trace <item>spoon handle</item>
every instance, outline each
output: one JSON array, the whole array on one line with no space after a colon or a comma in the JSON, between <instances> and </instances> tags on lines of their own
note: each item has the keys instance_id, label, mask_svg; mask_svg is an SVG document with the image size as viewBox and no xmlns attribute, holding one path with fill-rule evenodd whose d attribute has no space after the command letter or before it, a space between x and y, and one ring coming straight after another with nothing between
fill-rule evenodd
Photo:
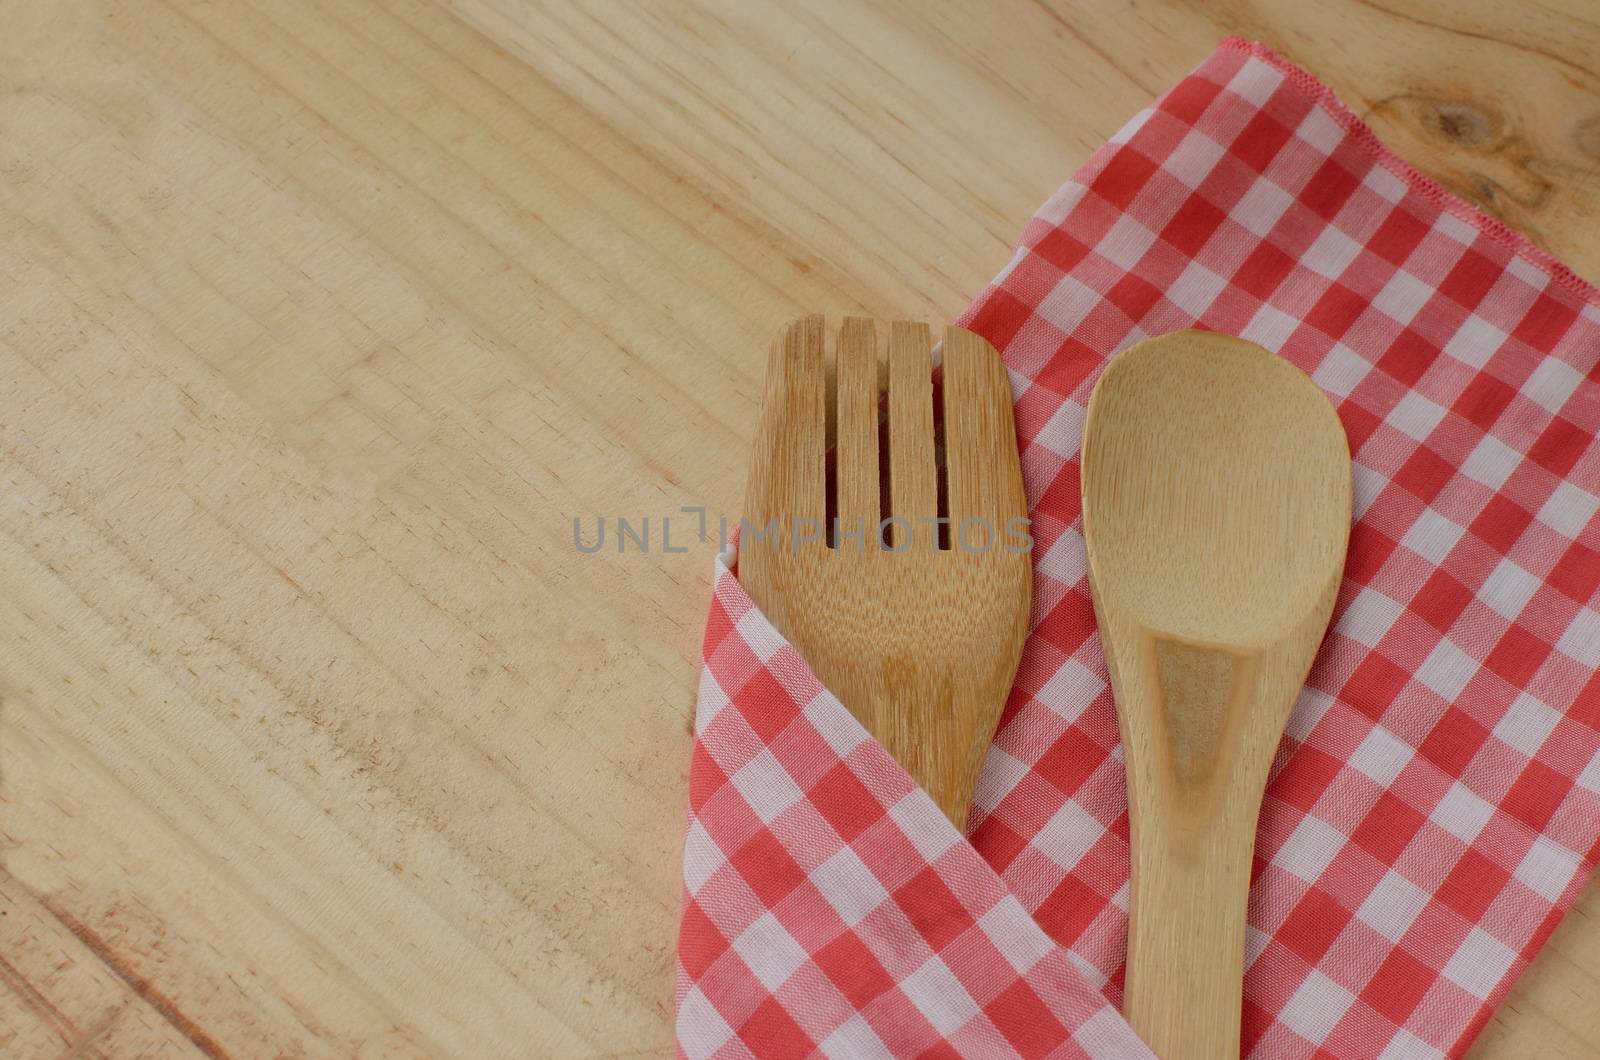
<instances>
[{"instance_id":1,"label":"spoon handle","mask_svg":"<svg viewBox=\"0 0 1600 1060\"><path fill-rule=\"evenodd\" d=\"M1249 847L1225 839L1193 858L1194 850L1166 850L1165 844L1144 842L1142 864L1134 872L1124 1012L1130 1024L1163 1060L1235 1060L1240 1056L1245 896L1248 884Z\"/></svg>"},{"instance_id":2,"label":"spoon handle","mask_svg":"<svg viewBox=\"0 0 1600 1060\"><path fill-rule=\"evenodd\" d=\"M1243 963L1246 913L1255 831L1272 744L1276 744L1284 709L1260 701L1274 694L1270 660L1224 647L1186 643L1144 634L1135 636L1137 674L1117 665L1114 679L1125 714L1147 719L1124 740L1130 773L1130 830L1132 850L1129 944L1123 1013L1163 1060L1235 1060L1240 1054Z\"/></svg>"}]
</instances>

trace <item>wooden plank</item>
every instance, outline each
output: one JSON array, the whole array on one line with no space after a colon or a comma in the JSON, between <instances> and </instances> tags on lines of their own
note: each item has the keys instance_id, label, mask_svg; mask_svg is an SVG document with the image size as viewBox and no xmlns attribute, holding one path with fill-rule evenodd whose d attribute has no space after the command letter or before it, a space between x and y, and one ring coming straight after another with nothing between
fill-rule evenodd
<instances>
[{"instance_id":1,"label":"wooden plank","mask_svg":"<svg viewBox=\"0 0 1600 1060\"><path fill-rule=\"evenodd\" d=\"M767 336L798 312L948 319L1003 262L1024 219L1091 149L1231 31L1261 37L1329 79L1408 158L1525 230L1586 274L1600 276L1597 77L1600 31L1578 0L1540 6L1424 0L1398 12L1357 0L1321 4L881 5L732 0L646 5L534 5L523 0L67 0L0 11L0 645L0 893L25 926L5 925L0 1051L67 1055L667 1055L687 735L710 553L682 506L736 512ZM1587 1055L1600 1041L1588 999L1600 988L1600 934L1592 891L1485 1034L1480 1056ZM652 551L585 555L572 544L572 518L652 518ZM661 516L673 515L674 548L662 550Z\"/></svg>"}]
</instances>

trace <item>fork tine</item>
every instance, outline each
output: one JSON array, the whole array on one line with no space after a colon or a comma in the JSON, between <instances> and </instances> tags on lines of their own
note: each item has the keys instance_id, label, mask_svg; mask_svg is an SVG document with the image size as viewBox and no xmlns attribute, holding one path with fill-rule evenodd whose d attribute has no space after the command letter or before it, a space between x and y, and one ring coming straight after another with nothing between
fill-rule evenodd
<instances>
[{"instance_id":1,"label":"fork tine","mask_svg":"<svg viewBox=\"0 0 1600 1060\"><path fill-rule=\"evenodd\" d=\"M961 328L946 328L943 352L943 396L952 547L980 549L1000 543L1008 518L1022 513L1022 502L1014 487L1015 472L1004 474L999 455L1015 453L1009 381L997 352L981 338ZM984 521L964 528L965 520Z\"/></svg>"},{"instance_id":2,"label":"fork tine","mask_svg":"<svg viewBox=\"0 0 1600 1060\"><path fill-rule=\"evenodd\" d=\"M772 340L754 451L764 457L752 463L748 517L760 531L775 517L781 526L780 540L790 544L790 531L802 520L813 520L820 533L825 509L825 426L824 328L822 315L810 315L794 321Z\"/></svg>"},{"instance_id":3,"label":"fork tine","mask_svg":"<svg viewBox=\"0 0 1600 1060\"><path fill-rule=\"evenodd\" d=\"M880 516L878 429L877 342L872 319L846 318L840 329L836 351L837 421L836 461L838 494L836 513L841 528L840 547L844 547L845 535L854 535L859 530L864 535L853 547L862 548L872 541Z\"/></svg>"},{"instance_id":4,"label":"fork tine","mask_svg":"<svg viewBox=\"0 0 1600 1060\"><path fill-rule=\"evenodd\" d=\"M896 525L892 548L902 548L914 542L920 547L931 547L935 539L931 522L937 513L937 488L932 401L930 335L926 324L895 320L891 329L889 364L889 442L891 514L904 522Z\"/></svg>"}]
</instances>

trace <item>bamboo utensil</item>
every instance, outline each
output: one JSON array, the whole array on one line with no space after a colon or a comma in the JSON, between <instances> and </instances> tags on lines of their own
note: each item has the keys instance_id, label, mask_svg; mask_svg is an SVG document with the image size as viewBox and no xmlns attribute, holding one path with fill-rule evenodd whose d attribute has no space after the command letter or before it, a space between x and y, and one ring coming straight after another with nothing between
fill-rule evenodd
<instances>
[{"instance_id":1,"label":"bamboo utensil","mask_svg":"<svg viewBox=\"0 0 1600 1060\"><path fill-rule=\"evenodd\" d=\"M1256 824L1269 764L1329 620L1342 573L1351 516L1351 463L1345 432L1323 393L1296 367L1247 341L1191 330L1144 341L1112 360L1097 384L1088 407L1082 456L1083 517L1093 600L1117 705L1128 778L1132 856L1130 923L1124 1011L1132 1025L1165 1060L1239 1057L1245 914Z\"/></svg>"},{"instance_id":2,"label":"bamboo utensil","mask_svg":"<svg viewBox=\"0 0 1600 1060\"><path fill-rule=\"evenodd\" d=\"M739 577L754 601L870 732L902 763L958 828L962 828L978 771L1014 676L1028 624L1032 569L1009 380L995 349L976 335L953 326L944 332L942 389L943 463L938 454L929 328L922 324L895 320L887 331L887 429L880 439L878 337L872 320L846 319L837 333L831 373L823 317L809 316L791 323L772 342L741 527ZM830 442L836 443L834 482L824 471Z\"/></svg>"}]
</instances>

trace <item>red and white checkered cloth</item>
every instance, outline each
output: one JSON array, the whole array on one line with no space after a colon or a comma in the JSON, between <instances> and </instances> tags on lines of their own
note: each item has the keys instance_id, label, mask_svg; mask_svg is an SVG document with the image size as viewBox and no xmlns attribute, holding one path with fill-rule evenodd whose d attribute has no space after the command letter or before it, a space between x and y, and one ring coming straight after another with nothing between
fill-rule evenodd
<instances>
[{"instance_id":1,"label":"red and white checkered cloth","mask_svg":"<svg viewBox=\"0 0 1600 1060\"><path fill-rule=\"evenodd\" d=\"M1600 848L1600 297L1566 268L1410 169L1313 78L1257 45L1228 40L1201 67L1129 123L1033 218L1012 261L961 320L1001 349L1011 373L1036 545L1033 629L963 839L754 608L722 559L707 625L693 759L677 996L677 1048L684 1057L1148 1057L1119 1014L1129 875L1125 789L1116 718L1087 589L1077 454L1088 392L1108 356L1144 337L1193 326L1245 336L1303 367L1335 402L1355 453L1356 521L1334 623L1291 718L1261 813L1249 914L1243 1050L1254 1057L1419 1058L1461 1054L1585 884Z\"/></svg>"}]
</instances>

